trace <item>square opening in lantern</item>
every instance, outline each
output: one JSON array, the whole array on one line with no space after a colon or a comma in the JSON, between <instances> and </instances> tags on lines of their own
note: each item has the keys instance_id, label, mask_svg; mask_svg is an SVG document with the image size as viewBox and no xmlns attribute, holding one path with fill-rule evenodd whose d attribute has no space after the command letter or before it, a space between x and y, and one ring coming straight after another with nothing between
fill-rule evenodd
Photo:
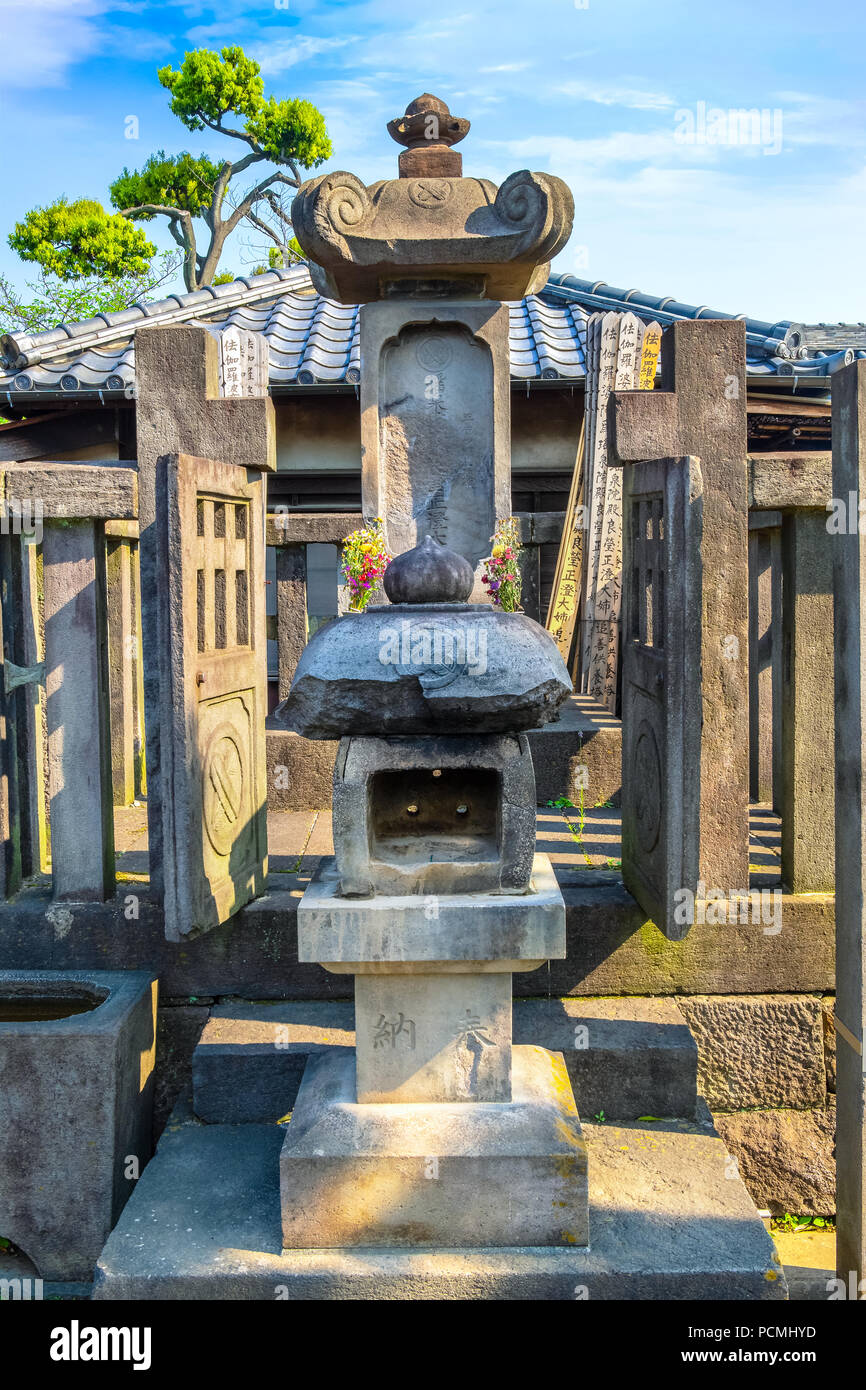
<instances>
[{"instance_id":1,"label":"square opening in lantern","mask_svg":"<svg viewBox=\"0 0 866 1390\"><path fill-rule=\"evenodd\" d=\"M382 862L398 864L497 862L500 854L500 822L501 778L496 769L458 768L381 770L372 775L369 794L372 857Z\"/></svg>"}]
</instances>

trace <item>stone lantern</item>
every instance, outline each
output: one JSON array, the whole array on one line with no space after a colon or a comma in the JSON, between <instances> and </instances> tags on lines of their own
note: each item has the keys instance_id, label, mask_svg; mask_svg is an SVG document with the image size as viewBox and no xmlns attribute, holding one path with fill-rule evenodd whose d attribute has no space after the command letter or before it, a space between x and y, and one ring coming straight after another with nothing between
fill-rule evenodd
<instances>
[{"instance_id":1,"label":"stone lantern","mask_svg":"<svg viewBox=\"0 0 866 1390\"><path fill-rule=\"evenodd\" d=\"M536 786L526 731L553 718L572 686L553 638L525 615L467 602L473 583L472 566L428 537L386 571L385 590L391 601L335 620L315 635L302 659L281 716L302 736L341 739L334 774L333 823L335 856L322 862L298 908L299 959L355 976L356 1046L309 1061L280 1162L285 1246L495 1246L584 1245L588 1239L586 1154L563 1057L535 1047L512 1047L512 975L565 955L565 908L548 857L535 853Z\"/></svg>"},{"instance_id":2,"label":"stone lantern","mask_svg":"<svg viewBox=\"0 0 866 1390\"><path fill-rule=\"evenodd\" d=\"M524 614L494 608L477 581L497 518L510 514L508 311L498 297L518 298L545 282L548 258L566 242L571 227L572 197L561 180L522 170L500 186L464 176L455 144L469 128L438 99L425 94L388 128L401 145L400 178L366 187L351 174L328 174L303 186L293 206L293 223L321 293L361 303L364 515L381 517L394 560L385 575L386 602L340 617L318 631L304 652L280 715L295 732L310 738L340 740L334 775L334 857L322 861L298 908L299 959L355 976L356 1046L309 1059L281 1156L283 1236L287 1249L572 1247L589 1243L586 1149L563 1057L536 1046L512 1047L512 975L566 955L564 903L548 858L535 852L536 792L527 732L551 720L572 689L567 669L551 636Z\"/></svg>"}]
</instances>

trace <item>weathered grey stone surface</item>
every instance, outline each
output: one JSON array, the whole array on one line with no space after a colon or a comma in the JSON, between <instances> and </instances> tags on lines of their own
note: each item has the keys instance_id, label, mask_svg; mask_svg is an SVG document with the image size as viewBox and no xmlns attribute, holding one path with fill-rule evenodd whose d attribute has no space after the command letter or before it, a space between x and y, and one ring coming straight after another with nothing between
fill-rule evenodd
<instances>
[{"instance_id":1,"label":"weathered grey stone surface","mask_svg":"<svg viewBox=\"0 0 866 1390\"><path fill-rule=\"evenodd\" d=\"M266 545L278 548L284 546L303 545L315 543L340 544L360 525L357 513L276 511L269 511L266 521Z\"/></svg>"},{"instance_id":2,"label":"weathered grey stone surface","mask_svg":"<svg viewBox=\"0 0 866 1390\"><path fill-rule=\"evenodd\" d=\"M13 516L15 506L23 503L40 506L45 520L61 520L136 519L138 512L138 484L136 469L123 462L107 460L94 467L81 463L54 463L46 462L8 465L0 469L0 498Z\"/></svg>"},{"instance_id":3,"label":"weathered grey stone surface","mask_svg":"<svg viewBox=\"0 0 866 1390\"><path fill-rule=\"evenodd\" d=\"M792 892L830 891L834 885L834 700L833 553L841 538L828 534L826 511L800 510L784 518L782 532L783 592L782 637L783 642L781 784L778 806L782 821L781 855L783 881Z\"/></svg>"},{"instance_id":4,"label":"weathered grey stone surface","mask_svg":"<svg viewBox=\"0 0 866 1390\"><path fill-rule=\"evenodd\" d=\"M533 969L543 961L560 956L565 950L564 903L549 860L544 854L534 856L530 893L458 893L426 899L416 894L397 896L380 895L360 901L339 896L339 879L334 859L323 857L298 907L298 960L324 963L325 968L354 973L360 965L390 973L398 966L447 961L455 968Z\"/></svg>"},{"instance_id":5,"label":"weathered grey stone surface","mask_svg":"<svg viewBox=\"0 0 866 1390\"><path fill-rule=\"evenodd\" d=\"M716 1126L729 1151L737 1160L739 1171L757 1205L779 1216L787 1211L795 1214L832 1215L836 1210L834 1145L835 1107L805 1111L776 1109L714 1115Z\"/></svg>"},{"instance_id":6,"label":"weathered grey stone surface","mask_svg":"<svg viewBox=\"0 0 866 1390\"><path fill-rule=\"evenodd\" d=\"M627 465L623 485L623 571L631 577L623 592L622 667L623 750L622 769L622 880L668 938L677 941L688 934L690 923L679 910L683 889L695 895L699 878L701 781L694 771L699 764L703 705L700 679L703 659L702 594L703 483L699 459L688 457Z\"/></svg>"},{"instance_id":7,"label":"weathered grey stone surface","mask_svg":"<svg viewBox=\"0 0 866 1390\"><path fill-rule=\"evenodd\" d=\"M618 807L621 799L622 724L598 706L588 709L574 695L560 707L556 719L539 730L527 732L535 773L538 805L564 796L579 806L583 795L583 805L596 806L609 802Z\"/></svg>"},{"instance_id":8,"label":"weathered grey stone surface","mask_svg":"<svg viewBox=\"0 0 866 1390\"><path fill-rule=\"evenodd\" d=\"M47 761L50 810L53 890L57 900L98 901L112 896L115 878L112 796L108 665L105 644L105 545L94 521L47 523L43 539Z\"/></svg>"},{"instance_id":9,"label":"weathered grey stone surface","mask_svg":"<svg viewBox=\"0 0 866 1390\"><path fill-rule=\"evenodd\" d=\"M696 1105L697 1048L677 1002L667 999L602 998L598 999L515 999L512 1023L515 1043L536 1043L563 1054L580 1113L589 1121L603 1111L606 1121L634 1120L646 1115L693 1119Z\"/></svg>"},{"instance_id":10,"label":"weathered grey stone surface","mask_svg":"<svg viewBox=\"0 0 866 1390\"><path fill-rule=\"evenodd\" d=\"M683 1124L584 1127L589 1155L592 1249L478 1250L298 1250L281 1254L278 1159L284 1131L274 1126L179 1126L167 1134L100 1258L94 1294L96 1300L256 1300L377 1299L428 1300L654 1300L785 1299L787 1289L772 1243L742 1183L725 1177L725 1147L707 1128Z\"/></svg>"},{"instance_id":11,"label":"weathered grey stone surface","mask_svg":"<svg viewBox=\"0 0 866 1390\"><path fill-rule=\"evenodd\" d=\"M746 997L704 996L682 998L678 1003L698 1045L698 1088L713 1112L758 1108L806 1109L824 1105L826 1096L823 1032L820 1001L813 996L753 995Z\"/></svg>"},{"instance_id":12,"label":"weathered grey stone surface","mask_svg":"<svg viewBox=\"0 0 866 1390\"><path fill-rule=\"evenodd\" d=\"M31 972L0 970L0 1000L73 995L98 1003L96 1008L57 1020L0 1022L0 1230L30 1258L44 1280L89 1280L100 1249L134 1187L134 1178L128 1176L130 1157L136 1158L141 1172L150 1157L157 991L156 979L144 972L58 971Z\"/></svg>"},{"instance_id":13,"label":"weathered grey stone surface","mask_svg":"<svg viewBox=\"0 0 866 1390\"><path fill-rule=\"evenodd\" d=\"M360 1247L418 1247L583 1246L589 1244L586 1150L563 1059L536 1046L514 1049L511 1103L363 1105L356 1103L355 1055L339 1048L309 1061L280 1157L283 1244L288 1249Z\"/></svg>"},{"instance_id":14,"label":"weathered grey stone surface","mask_svg":"<svg viewBox=\"0 0 866 1390\"><path fill-rule=\"evenodd\" d=\"M753 801L772 804L778 809L781 804L782 631L781 513L753 514L749 517L749 594L750 616L749 676L750 688L750 794ZM763 517L779 522L761 527L753 525Z\"/></svg>"},{"instance_id":15,"label":"weathered grey stone surface","mask_svg":"<svg viewBox=\"0 0 866 1390\"><path fill-rule=\"evenodd\" d=\"M703 993L819 992L830 987L833 977L833 895L781 895L781 931L754 923L694 924L684 942L668 942L627 893L617 875L596 870L562 876L568 927L568 952L565 963L551 962L548 977L550 992L557 994L604 994L665 995ZM533 993L531 977L514 985L517 993Z\"/></svg>"},{"instance_id":16,"label":"weathered grey stone surface","mask_svg":"<svg viewBox=\"0 0 866 1390\"><path fill-rule=\"evenodd\" d=\"M308 639L306 545L284 546L277 549L275 562L278 671L278 688L280 699L285 699L289 694L296 669Z\"/></svg>"},{"instance_id":17,"label":"weathered grey stone surface","mask_svg":"<svg viewBox=\"0 0 866 1390\"><path fill-rule=\"evenodd\" d=\"M157 480L157 558L168 579L158 621L160 678L157 691L162 747L157 796L163 819L163 884L167 936L175 942L223 922L264 889L267 870L266 685L264 598L263 487L260 474L231 465L181 454L160 458Z\"/></svg>"},{"instance_id":18,"label":"weathered grey stone surface","mask_svg":"<svg viewBox=\"0 0 866 1390\"><path fill-rule=\"evenodd\" d=\"M548 723L571 692L570 677L552 636L526 616L479 605L374 605L362 613L348 613L319 628L301 656L289 698L278 708L277 716L295 732L312 739L334 739L350 734L375 736L443 732L515 733Z\"/></svg>"},{"instance_id":19,"label":"weathered grey stone surface","mask_svg":"<svg viewBox=\"0 0 866 1390\"><path fill-rule=\"evenodd\" d=\"M211 1124L274 1123L293 1109L308 1057L335 1046L354 1046L354 1006L350 1000L329 1001L315 1000L288 1002L238 1000L214 1006L192 1057L193 1107L198 1118Z\"/></svg>"},{"instance_id":20,"label":"weathered grey stone surface","mask_svg":"<svg viewBox=\"0 0 866 1390\"><path fill-rule=\"evenodd\" d=\"M836 943L837 959L836 1012L838 1021L837 1088L839 1115L839 1166L837 1244L837 1267L844 1278L851 1269L866 1279L866 1072L863 1055L866 1042L866 954L866 858L864 854L863 753L866 736L864 713L864 671L866 667L866 540L860 530L859 502L866 496L866 370L860 361L836 374L832 396L833 496L859 509L856 519L849 514L849 533L834 537L833 577L835 637L835 785L836 801L835 852L837 895Z\"/></svg>"},{"instance_id":21,"label":"weathered grey stone surface","mask_svg":"<svg viewBox=\"0 0 866 1390\"><path fill-rule=\"evenodd\" d=\"M271 719L266 730L268 808L288 811L312 809L328 809L331 805L334 767L339 740L310 740L282 727L274 727Z\"/></svg>"},{"instance_id":22,"label":"weathered grey stone surface","mask_svg":"<svg viewBox=\"0 0 866 1390\"><path fill-rule=\"evenodd\" d=\"M496 520L510 515L511 405L507 307L478 301L401 299L362 306L360 317L360 353L365 366L360 384L363 515L383 518L386 542L394 556L412 548L428 534L467 558L476 570L474 601L490 602L481 580L479 561L488 555Z\"/></svg>"},{"instance_id":23,"label":"weathered grey stone surface","mask_svg":"<svg viewBox=\"0 0 866 1390\"><path fill-rule=\"evenodd\" d=\"M220 370L218 341L207 329L193 324L168 327L143 327L135 333L136 390L136 430L138 473L145 717L147 748L150 874L154 889L162 888L163 836L161 793L160 730L163 713L160 703L159 628L163 604L160 566L157 555L156 499L157 460L162 456L183 452L262 471L272 471L277 467L273 404L269 397L220 397Z\"/></svg>"},{"instance_id":24,"label":"weathered grey stone surface","mask_svg":"<svg viewBox=\"0 0 866 1390\"><path fill-rule=\"evenodd\" d=\"M153 1136L158 1139L178 1099L188 1088L192 1079L193 1061L202 1032L208 1021L210 1011L209 1003L174 1004L169 1007L160 1006L157 1019L156 1061L154 1079L153 1116Z\"/></svg>"},{"instance_id":25,"label":"weathered grey stone surface","mask_svg":"<svg viewBox=\"0 0 866 1390\"><path fill-rule=\"evenodd\" d=\"M357 1101L363 1104L393 1103L508 1102L512 1097L512 974L487 972L473 973L390 975L360 973L355 978Z\"/></svg>"},{"instance_id":26,"label":"weathered grey stone surface","mask_svg":"<svg viewBox=\"0 0 866 1390\"><path fill-rule=\"evenodd\" d=\"M138 563L129 538L106 538L107 637L110 702L111 709L110 730L113 796L115 805L130 805L136 797L136 740L138 732L136 725L135 692L137 626L134 605L133 563Z\"/></svg>"},{"instance_id":27,"label":"weathered grey stone surface","mask_svg":"<svg viewBox=\"0 0 866 1390\"><path fill-rule=\"evenodd\" d=\"M694 1116L696 1099L697 1048L675 1001L662 999L521 999L513 1001L513 1030L516 1043L537 1045L563 1053L579 1113L591 1118L603 1110L608 1120L631 1120L647 1114L688 1118ZM332 1046L354 1046L354 1006L350 1000L265 1002L234 1001L214 1006L192 1060L195 1114L212 1124L273 1123L293 1109L306 1057Z\"/></svg>"},{"instance_id":28,"label":"weathered grey stone surface","mask_svg":"<svg viewBox=\"0 0 866 1390\"><path fill-rule=\"evenodd\" d=\"M749 456L748 464L749 507L783 511L804 507L825 510L832 494L831 471L831 454L826 452L816 453L799 452L778 454L771 453Z\"/></svg>"},{"instance_id":29,"label":"weathered grey stone surface","mask_svg":"<svg viewBox=\"0 0 866 1390\"><path fill-rule=\"evenodd\" d=\"M526 736L479 735L413 738L348 738L341 741L334 769L333 832L336 862L342 896L363 898L379 892L388 895L494 892L521 893L529 890L534 854L536 822L536 795L532 761Z\"/></svg>"},{"instance_id":30,"label":"weathered grey stone surface","mask_svg":"<svg viewBox=\"0 0 866 1390\"><path fill-rule=\"evenodd\" d=\"M560 869L567 922L567 956L534 973L521 973L514 992L522 996L673 995L683 993L822 993L834 987L833 895L782 895L783 931L770 936L753 924L697 924L684 943L667 943L625 889L617 872L596 869L583 873ZM0 904L0 950L10 967L44 969L145 968L159 973L164 993L171 997L208 994L260 998L330 999L350 997L352 982L313 963L298 962L297 912L302 886L293 875L271 875L268 892L211 934L186 943L182 952L165 940L161 906L137 885L123 884L123 892L107 904L54 904L43 887L23 891L12 905ZM139 912L131 930L129 911Z\"/></svg>"},{"instance_id":31,"label":"weathered grey stone surface","mask_svg":"<svg viewBox=\"0 0 866 1390\"><path fill-rule=\"evenodd\" d=\"M836 1042L835 1011L836 1001L835 994L823 997L821 1002L826 1080L827 1091L832 1094L836 1094Z\"/></svg>"},{"instance_id":32,"label":"weathered grey stone surface","mask_svg":"<svg viewBox=\"0 0 866 1390\"><path fill-rule=\"evenodd\" d=\"M612 392L610 433L613 455L623 461L656 459L689 455L699 458L704 488L702 554L705 572L714 578L703 587L700 878L709 886L740 889L748 886L748 521L745 332L742 322L691 320L674 323L664 334L661 353L662 391Z\"/></svg>"}]
</instances>

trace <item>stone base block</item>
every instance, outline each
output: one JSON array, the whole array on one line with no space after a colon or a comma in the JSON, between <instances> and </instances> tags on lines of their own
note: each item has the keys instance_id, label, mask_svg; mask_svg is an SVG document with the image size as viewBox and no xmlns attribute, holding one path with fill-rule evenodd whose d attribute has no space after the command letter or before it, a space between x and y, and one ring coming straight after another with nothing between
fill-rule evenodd
<instances>
[{"instance_id":1,"label":"stone base block","mask_svg":"<svg viewBox=\"0 0 866 1390\"><path fill-rule=\"evenodd\" d=\"M711 1128L667 1122L663 1125L586 1126L589 1157L592 1248L281 1250L279 1156L285 1130L273 1125L170 1125L102 1253L96 1272L94 1300L290 1300L565 1300L698 1300L785 1300L787 1287L772 1242L741 1182L726 1173L726 1150Z\"/></svg>"},{"instance_id":2,"label":"stone base block","mask_svg":"<svg viewBox=\"0 0 866 1390\"><path fill-rule=\"evenodd\" d=\"M757 1203L777 1216L785 1213L826 1216L834 1214L836 1209L835 1174L835 1104L825 1108L809 1110L754 1110L729 1114L715 1113L713 1121L739 1166L739 1171Z\"/></svg>"},{"instance_id":3,"label":"stone base block","mask_svg":"<svg viewBox=\"0 0 866 1390\"><path fill-rule=\"evenodd\" d=\"M507 972L537 968L544 960L566 956L565 905L548 855L534 855L530 893L459 893L444 895L381 895L361 900L342 897L334 857L322 858L298 907L298 961L319 962L336 973L356 973L374 967L391 974L396 966L430 974L430 964L446 962L453 968Z\"/></svg>"},{"instance_id":4,"label":"stone base block","mask_svg":"<svg viewBox=\"0 0 866 1390\"><path fill-rule=\"evenodd\" d=\"M513 1100L509 1103L392 1104L362 1105L356 1102L355 1054L349 1048L310 1058L280 1159L283 1237L285 1248L410 1247L586 1246L589 1239L586 1149L563 1058L538 1047L521 1047L513 1055Z\"/></svg>"},{"instance_id":5,"label":"stone base block","mask_svg":"<svg viewBox=\"0 0 866 1390\"><path fill-rule=\"evenodd\" d=\"M618 998L518 999L513 1002L513 1034L516 1044L534 1042L564 1054L579 1112L588 1121L603 1111L606 1122L632 1120L648 1115L693 1119L697 1101L697 1049L676 1000L668 999Z\"/></svg>"},{"instance_id":6,"label":"stone base block","mask_svg":"<svg viewBox=\"0 0 866 1390\"><path fill-rule=\"evenodd\" d=\"M512 1098L512 974L487 972L476 974L359 974L355 981L357 1100L361 1103L388 1103L509 1102Z\"/></svg>"}]
</instances>

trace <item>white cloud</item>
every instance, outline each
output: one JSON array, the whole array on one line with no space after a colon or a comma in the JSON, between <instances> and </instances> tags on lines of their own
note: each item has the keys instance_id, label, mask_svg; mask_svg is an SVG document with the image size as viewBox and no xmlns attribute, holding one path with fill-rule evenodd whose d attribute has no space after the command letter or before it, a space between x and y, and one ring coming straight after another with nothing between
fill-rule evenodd
<instances>
[{"instance_id":1,"label":"white cloud","mask_svg":"<svg viewBox=\"0 0 866 1390\"><path fill-rule=\"evenodd\" d=\"M6 87L29 89L62 85L69 67L101 50L103 41L99 21L107 6L99 0L77 0L73 6L66 0L6 0L3 9L3 82Z\"/></svg>"},{"instance_id":2,"label":"white cloud","mask_svg":"<svg viewBox=\"0 0 866 1390\"><path fill-rule=\"evenodd\" d=\"M503 73L514 73L523 71L532 66L529 62L521 62L517 63L505 63L489 66L479 68L480 73L488 74Z\"/></svg>"},{"instance_id":3,"label":"white cloud","mask_svg":"<svg viewBox=\"0 0 866 1390\"><path fill-rule=\"evenodd\" d=\"M267 77L274 77L293 67L319 55L358 42L358 36L343 37L301 36L260 44L249 45L247 52L260 64L262 73Z\"/></svg>"},{"instance_id":4,"label":"white cloud","mask_svg":"<svg viewBox=\"0 0 866 1390\"><path fill-rule=\"evenodd\" d=\"M604 106L623 106L631 109L644 110L657 110L669 108L674 105L674 100L668 94L625 86L600 84L584 80L574 80L554 87L555 94Z\"/></svg>"}]
</instances>

